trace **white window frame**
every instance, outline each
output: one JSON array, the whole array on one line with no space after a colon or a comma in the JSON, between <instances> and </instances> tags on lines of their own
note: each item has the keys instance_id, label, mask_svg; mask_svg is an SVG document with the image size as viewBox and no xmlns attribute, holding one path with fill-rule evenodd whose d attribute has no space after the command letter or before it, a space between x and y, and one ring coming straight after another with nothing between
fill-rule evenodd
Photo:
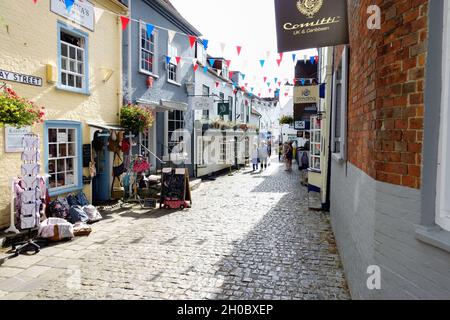
<instances>
[{"instance_id":1,"label":"white window frame","mask_svg":"<svg viewBox=\"0 0 450 320\"><path fill-rule=\"evenodd\" d=\"M205 96L210 96L211 94L211 88L209 86L203 85L202 86L202 95ZM210 120L211 110L207 109L209 110L203 110L202 113L202 119L205 120ZM206 87L208 92L206 93L205 91Z\"/></svg>"},{"instance_id":2,"label":"white window frame","mask_svg":"<svg viewBox=\"0 0 450 320\"><path fill-rule=\"evenodd\" d=\"M47 132L46 133L48 137L50 137L49 130L57 130L57 138L60 130L65 130L67 139L68 137L68 130L74 130L73 142L65 141L67 142L59 142L58 140L55 142L48 142L48 163L50 168L50 162L55 161L56 165L55 172L49 172L50 176L55 175L56 187L50 187L51 178L49 178L49 192L53 193L62 190L70 189L71 188L75 188L79 186L78 176L79 176L78 168L79 154L78 156L79 142L77 138L79 132L77 132L78 128L59 126L50 126L46 128ZM57 183L58 179L58 174L64 174L64 181L67 181L67 173L72 171L73 177L73 183L60 186L59 187ZM59 148L61 144L66 144L66 156L62 157L58 156L59 154ZM50 146L56 145L56 156L51 158L50 154ZM72 159L72 165L73 167L71 171L67 170L66 163L67 159ZM64 160L65 164L64 170L59 170L58 165L58 160ZM72 156L68 155L69 148L69 144L73 144L75 154Z\"/></svg>"},{"instance_id":3,"label":"white window frame","mask_svg":"<svg viewBox=\"0 0 450 320\"><path fill-rule=\"evenodd\" d=\"M197 42L196 45L196 56L198 63L199 63L203 66L207 66L207 53L204 47L203 43Z\"/></svg>"},{"instance_id":4,"label":"white window frame","mask_svg":"<svg viewBox=\"0 0 450 320\"><path fill-rule=\"evenodd\" d=\"M166 135L167 147L165 148L167 152L166 153L166 158L167 160L169 156L170 158L168 159L175 160L181 160L179 157L176 159L173 158L173 155L178 155L172 152L171 148L175 147L181 143L183 144L183 152L186 152L187 148L186 141L181 142L182 141L175 141L171 139L173 135L176 131L178 135L180 132L176 130L185 130L186 126L185 117L185 111L179 110L172 110L167 112L167 117L166 122L167 126ZM174 124L182 124L181 128L176 129L176 125L174 131L170 130L170 122L174 122ZM176 119L170 119L170 112L174 112L175 113L180 112L181 114L180 118L176 117L174 118ZM185 137L182 134L183 138Z\"/></svg>"},{"instance_id":5,"label":"white window frame","mask_svg":"<svg viewBox=\"0 0 450 320\"><path fill-rule=\"evenodd\" d=\"M313 171L321 172L322 168L321 158L322 148L322 128L317 126L317 121L318 121L317 117L311 117L310 140L310 169ZM315 161L317 158L319 161L319 168L314 167ZM315 155L313 151L314 151L316 146L318 146L319 154ZM317 135L317 133L319 137L317 140Z\"/></svg>"},{"instance_id":6,"label":"white window frame","mask_svg":"<svg viewBox=\"0 0 450 320\"><path fill-rule=\"evenodd\" d=\"M168 46L167 48L168 56L172 58L169 64L166 63L167 75L167 82L174 84L178 86L181 86L180 79L180 69L177 64L173 63L173 61L178 54L178 49L173 43L171 44L168 40ZM171 79L170 77L171 73L171 67L175 67L175 79Z\"/></svg>"},{"instance_id":7,"label":"white window frame","mask_svg":"<svg viewBox=\"0 0 450 320\"><path fill-rule=\"evenodd\" d=\"M332 155L333 159L339 162L343 162L346 161L347 135L347 124L348 94L348 65L349 59L348 50L348 46L345 46L343 51L341 60L342 66L342 78L339 82L336 76L336 72L334 72L333 77L333 82L332 121ZM341 97L341 110L340 137L336 137L336 109L337 87L340 83L342 92ZM340 150L336 150L335 146L336 142L340 142Z\"/></svg>"},{"instance_id":8,"label":"white window frame","mask_svg":"<svg viewBox=\"0 0 450 320\"><path fill-rule=\"evenodd\" d=\"M441 105L441 116L439 146L437 172L436 207L436 214L435 221L437 225L450 232L450 167L448 164L450 160L450 148L449 144L450 126L450 72L450 43L450 4L448 1L444 1L444 21L443 44L443 71Z\"/></svg>"},{"instance_id":9,"label":"white window frame","mask_svg":"<svg viewBox=\"0 0 450 320\"><path fill-rule=\"evenodd\" d=\"M155 78L159 78L158 73L158 30L155 29L152 34L153 36L154 49L153 56L153 70L151 71L147 70L142 67L142 52L145 51L147 52L148 50L142 47L142 38L145 33L146 35L146 25L145 23L141 21L139 25L140 25L139 32L139 57L138 62L139 60L139 72L148 75L155 77Z\"/></svg>"}]
</instances>

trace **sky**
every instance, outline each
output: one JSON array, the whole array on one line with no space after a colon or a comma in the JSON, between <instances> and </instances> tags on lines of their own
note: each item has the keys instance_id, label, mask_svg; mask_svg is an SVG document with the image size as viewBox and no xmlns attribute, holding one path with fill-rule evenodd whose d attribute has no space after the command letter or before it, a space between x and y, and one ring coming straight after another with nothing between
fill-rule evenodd
<instances>
[{"instance_id":1,"label":"sky","mask_svg":"<svg viewBox=\"0 0 450 320\"><path fill-rule=\"evenodd\" d=\"M299 59L304 59L304 55L313 56L317 55L317 49L284 53L280 68L275 60L279 58L277 47L274 0L170 0L179 12L195 27L200 31L204 39L209 39L208 54L218 57L223 56L231 61L230 70L243 72L247 77L240 84L248 83L248 87L255 87L255 94L261 93L262 96L273 96L275 88L275 77L279 79L278 81L288 79L292 83L295 69L292 54L295 53ZM292 96L292 87L282 87L281 94L282 101L286 99L284 93L289 89L289 96ZM270 95L268 85L264 81L264 77L268 78L267 82L271 82L272 93ZM238 56L236 46L242 46L242 53ZM225 43L225 51L222 55L221 43ZM262 59L266 60L263 69L260 62Z\"/></svg>"}]
</instances>

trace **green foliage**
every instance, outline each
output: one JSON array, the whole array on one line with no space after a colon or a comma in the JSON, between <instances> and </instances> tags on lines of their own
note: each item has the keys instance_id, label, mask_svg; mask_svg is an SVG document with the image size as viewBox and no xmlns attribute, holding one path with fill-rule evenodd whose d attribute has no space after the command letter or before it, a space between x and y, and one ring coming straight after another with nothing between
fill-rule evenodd
<instances>
[{"instance_id":1,"label":"green foliage","mask_svg":"<svg viewBox=\"0 0 450 320\"><path fill-rule=\"evenodd\" d=\"M126 129L135 132L143 132L152 126L155 120L155 118L152 112L145 108L129 104L129 105L125 106L121 109L120 118L120 125Z\"/></svg>"},{"instance_id":2,"label":"green foliage","mask_svg":"<svg viewBox=\"0 0 450 320\"><path fill-rule=\"evenodd\" d=\"M282 116L279 121L280 125L292 125L294 122L294 118L291 116Z\"/></svg>"},{"instance_id":3,"label":"green foliage","mask_svg":"<svg viewBox=\"0 0 450 320\"><path fill-rule=\"evenodd\" d=\"M10 125L18 128L33 125L37 123L42 123L45 115L44 108L39 108L32 102L18 96L12 89L6 88L0 94L0 125Z\"/></svg>"}]
</instances>

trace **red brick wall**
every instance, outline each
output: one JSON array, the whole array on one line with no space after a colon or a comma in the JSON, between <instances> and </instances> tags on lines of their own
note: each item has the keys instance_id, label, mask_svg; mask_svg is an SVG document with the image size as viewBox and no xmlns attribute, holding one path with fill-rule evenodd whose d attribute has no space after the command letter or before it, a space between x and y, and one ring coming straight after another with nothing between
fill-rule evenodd
<instances>
[{"instance_id":1,"label":"red brick wall","mask_svg":"<svg viewBox=\"0 0 450 320\"><path fill-rule=\"evenodd\" d=\"M393 184L416 188L420 188L421 182L424 94L424 81L427 39L428 0L349 0L350 34L350 55L348 109L348 158L350 162L377 180ZM367 25L367 6L376 4L382 9L381 30L368 30ZM337 48L336 57L341 57L342 48Z\"/></svg>"}]
</instances>

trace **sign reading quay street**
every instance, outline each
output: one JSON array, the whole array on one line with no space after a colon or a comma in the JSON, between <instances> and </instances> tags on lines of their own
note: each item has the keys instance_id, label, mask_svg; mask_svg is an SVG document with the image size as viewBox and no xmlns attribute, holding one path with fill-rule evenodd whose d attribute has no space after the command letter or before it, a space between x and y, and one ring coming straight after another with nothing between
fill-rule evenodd
<instances>
[{"instance_id":1,"label":"sign reading quay street","mask_svg":"<svg viewBox=\"0 0 450 320\"><path fill-rule=\"evenodd\" d=\"M347 0L274 0L275 4L278 46L278 53L313 48L317 48L349 43L347 8Z\"/></svg>"},{"instance_id":2,"label":"sign reading quay street","mask_svg":"<svg viewBox=\"0 0 450 320\"><path fill-rule=\"evenodd\" d=\"M3 80L17 82L29 85L38 86L42 86L42 78L34 76L17 73L0 69L0 80Z\"/></svg>"},{"instance_id":3,"label":"sign reading quay street","mask_svg":"<svg viewBox=\"0 0 450 320\"><path fill-rule=\"evenodd\" d=\"M94 32L95 18L95 12L94 7L89 1L85 0L75 0L72 8L69 13L65 4L65 0L51 0L50 5L50 10L55 13L66 18Z\"/></svg>"}]
</instances>

